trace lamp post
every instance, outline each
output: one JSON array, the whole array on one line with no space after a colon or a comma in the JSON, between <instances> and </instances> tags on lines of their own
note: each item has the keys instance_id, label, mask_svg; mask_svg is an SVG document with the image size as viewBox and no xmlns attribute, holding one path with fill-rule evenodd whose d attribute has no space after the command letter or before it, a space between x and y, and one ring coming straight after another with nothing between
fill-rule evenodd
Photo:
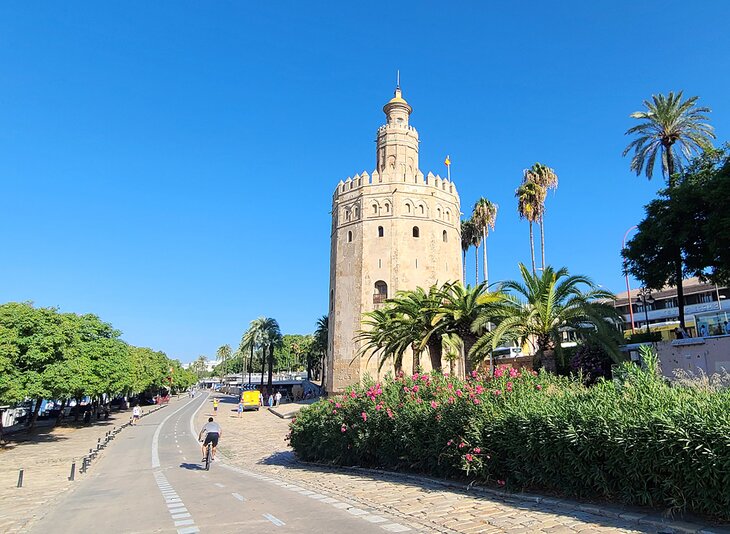
<instances>
[{"instance_id":1,"label":"lamp post","mask_svg":"<svg viewBox=\"0 0 730 534\"><path fill-rule=\"evenodd\" d=\"M649 323L648 312L647 306L652 304L656 301L652 296L650 290L646 288L641 288L640 292L636 299L636 303L643 305L645 316L646 324L646 328L647 334L650 333Z\"/></svg>"}]
</instances>

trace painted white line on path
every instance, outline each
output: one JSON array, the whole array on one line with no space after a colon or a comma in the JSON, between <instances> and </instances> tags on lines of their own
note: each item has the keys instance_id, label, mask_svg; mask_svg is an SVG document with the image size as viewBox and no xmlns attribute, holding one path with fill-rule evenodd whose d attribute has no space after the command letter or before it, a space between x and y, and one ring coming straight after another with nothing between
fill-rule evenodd
<instances>
[{"instance_id":1,"label":"painted white line on path","mask_svg":"<svg viewBox=\"0 0 730 534\"><path fill-rule=\"evenodd\" d=\"M219 483L215 483L214 485L220 488L224 488L225 486L223 484Z\"/></svg>"},{"instance_id":2,"label":"painted white line on path","mask_svg":"<svg viewBox=\"0 0 730 534\"><path fill-rule=\"evenodd\" d=\"M171 417L189 405L191 401L189 401L183 405L163 419L155 431L152 442L152 468L159 468L160 466L158 447L160 433L163 426Z\"/></svg>"},{"instance_id":3,"label":"painted white line on path","mask_svg":"<svg viewBox=\"0 0 730 534\"><path fill-rule=\"evenodd\" d=\"M242 502L246 499L241 495L237 493L233 492L235 493L232 493L232 496Z\"/></svg>"},{"instance_id":4,"label":"painted white line on path","mask_svg":"<svg viewBox=\"0 0 730 534\"><path fill-rule=\"evenodd\" d=\"M262 514L264 518L268 520L276 526L283 526L286 524L285 523L277 518L270 514Z\"/></svg>"}]
</instances>

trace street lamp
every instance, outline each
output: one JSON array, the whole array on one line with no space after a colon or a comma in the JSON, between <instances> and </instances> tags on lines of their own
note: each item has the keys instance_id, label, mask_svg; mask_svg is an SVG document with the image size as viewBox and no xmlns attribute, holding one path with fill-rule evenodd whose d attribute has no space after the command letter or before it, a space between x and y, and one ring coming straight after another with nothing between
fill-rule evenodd
<instances>
[{"instance_id":1,"label":"street lamp","mask_svg":"<svg viewBox=\"0 0 730 534\"><path fill-rule=\"evenodd\" d=\"M642 287L636 299L635 303L643 305L645 316L646 322L646 326L647 334L650 333L649 323L648 312L647 306L652 304L656 301L651 294L650 290Z\"/></svg>"},{"instance_id":2,"label":"street lamp","mask_svg":"<svg viewBox=\"0 0 730 534\"><path fill-rule=\"evenodd\" d=\"M632 335L635 331L633 309L631 302L630 290L631 291L629 283L628 269L626 267L626 262L624 259L624 269L625 279L627 291L627 299L629 306L629 310L631 325ZM626 240L630 232L638 228L637 226L631 226L625 233L622 243L622 254L625 250L626 246Z\"/></svg>"}]
</instances>

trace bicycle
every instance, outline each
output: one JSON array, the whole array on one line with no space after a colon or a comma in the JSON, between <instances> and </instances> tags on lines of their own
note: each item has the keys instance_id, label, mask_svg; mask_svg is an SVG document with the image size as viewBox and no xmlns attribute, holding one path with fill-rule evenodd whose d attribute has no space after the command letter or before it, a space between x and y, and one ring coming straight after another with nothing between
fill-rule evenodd
<instances>
[{"instance_id":1,"label":"bicycle","mask_svg":"<svg viewBox=\"0 0 730 534\"><path fill-rule=\"evenodd\" d=\"M204 469L209 472L211 462L212 460L212 443L208 442L206 449L206 452L204 464Z\"/></svg>"}]
</instances>

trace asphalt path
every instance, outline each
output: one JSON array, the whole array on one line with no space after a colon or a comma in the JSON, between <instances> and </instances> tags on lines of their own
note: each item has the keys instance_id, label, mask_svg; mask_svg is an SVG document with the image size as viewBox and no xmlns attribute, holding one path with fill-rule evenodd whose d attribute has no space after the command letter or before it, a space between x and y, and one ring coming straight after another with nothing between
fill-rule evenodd
<instances>
[{"instance_id":1,"label":"asphalt path","mask_svg":"<svg viewBox=\"0 0 730 534\"><path fill-rule=\"evenodd\" d=\"M46 515L31 526L30 532L88 532L101 530L109 532L175 532L182 534L201 532L229 533L250 532L343 533L402 532L410 529L388 518L348 504L346 498L320 494L286 481L227 465L222 461L213 462L210 471L203 470L200 445L197 441L197 429L193 429L193 416L205 404L208 394L200 394L196 398L179 402L142 418L136 427L121 432L78 487L58 502Z\"/></svg>"}]
</instances>

